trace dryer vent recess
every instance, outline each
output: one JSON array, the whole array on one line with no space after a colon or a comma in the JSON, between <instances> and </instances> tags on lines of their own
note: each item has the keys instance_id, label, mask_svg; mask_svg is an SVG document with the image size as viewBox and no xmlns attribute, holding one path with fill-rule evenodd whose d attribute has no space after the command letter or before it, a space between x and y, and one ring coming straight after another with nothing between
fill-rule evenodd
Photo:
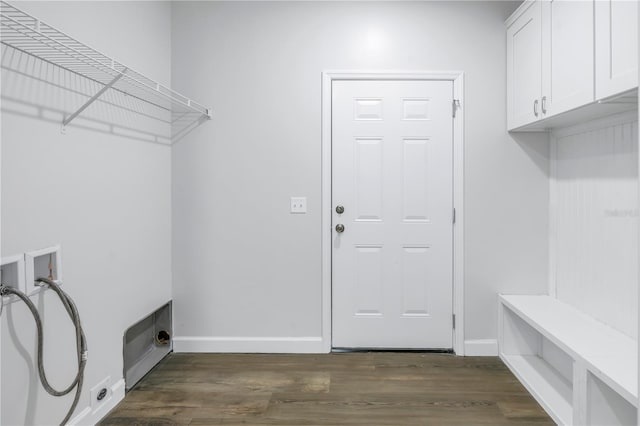
<instances>
[{"instance_id":1,"label":"dryer vent recess","mask_svg":"<svg viewBox=\"0 0 640 426\"><path fill-rule=\"evenodd\" d=\"M169 332L165 330L162 330L158 331L155 337L155 341L157 345L167 345L171 342L171 337Z\"/></svg>"},{"instance_id":2,"label":"dryer vent recess","mask_svg":"<svg viewBox=\"0 0 640 426\"><path fill-rule=\"evenodd\" d=\"M124 335L124 367L125 387L127 391L134 387L136 383L166 356L172 351L172 325L171 302L168 303L151 313L130 327Z\"/></svg>"}]
</instances>

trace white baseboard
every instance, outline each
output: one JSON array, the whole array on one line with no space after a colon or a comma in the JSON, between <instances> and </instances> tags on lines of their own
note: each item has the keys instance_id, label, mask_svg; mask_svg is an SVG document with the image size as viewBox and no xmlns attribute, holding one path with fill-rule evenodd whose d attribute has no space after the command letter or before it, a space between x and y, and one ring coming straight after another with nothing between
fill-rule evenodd
<instances>
[{"instance_id":1,"label":"white baseboard","mask_svg":"<svg viewBox=\"0 0 640 426\"><path fill-rule=\"evenodd\" d=\"M476 340L466 340L464 344L465 350L464 356L498 356L498 343L496 339L480 339Z\"/></svg>"},{"instance_id":2,"label":"white baseboard","mask_svg":"<svg viewBox=\"0 0 640 426\"><path fill-rule=\"evenodd\" d=\"M208 337L181 336L173 338L174 352L230 353L327 353L322 337Z\"/></svg>"},{"instance_id":3,"label":"white baseboard","mask_svg":"<svg viewBox=\"0 0 640 426\"><path fill-rule=\"evenodd\" d=\"M109 399L103 403L93 412L90 406L86 407L74 417L67 423L72 426L94 426L115 407L118 403L124 399L125 393L125 382L123 378L111 386L111 395Z\"/></svg>"}]
</instances>

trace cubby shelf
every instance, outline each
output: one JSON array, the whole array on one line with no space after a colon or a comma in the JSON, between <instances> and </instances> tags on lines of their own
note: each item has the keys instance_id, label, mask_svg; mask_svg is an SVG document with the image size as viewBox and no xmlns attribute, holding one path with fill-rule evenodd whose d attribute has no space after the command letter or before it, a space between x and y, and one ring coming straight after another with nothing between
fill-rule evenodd
<instances>
[{"instance_id":1,"label":"cubby shelf","mask_svg":"<svg viewBox=\"0 0 640 426\"><path fill-rule=\"evenodd\" d=\"M212 117L210 109L160 84L105 55L4 1L0 1L0 43L32 56L96 83L100 89L74 112L65 117L62 124L66 126L106 92L110 90L119 93L123 107L129 108L132 99L149 104L144 113L172 127L170 139L174 140L180 137L196 124Z\"/></svg>"},{"instance_id":2,"label":"cubby shelf","mask_svg":"<svg viewBox=\"0 0 640 426\"><path fill-rule=\"evenodd\" d=\"M506 355L501 357L505 363L527 389L554 419L559 424L564 424L568 425L573 423L572 392L572 388L571 383L567 382L553 367L540 357L535 355Z\"/></svg>"},{"instance_id":3,"label":"cubby shelf","mask_svg":"<svg viewBox=\"0 0 640 426\"><path fill-rule=\"evenodd\" d=\"M558 424L624 424L637 422L636 409L638 402L637 364L638 354L636 341L601 322L560 301L549 296L509 296L501 295L499 299L499 350L502 360ZM600 399L593 395L604 394Z\"/></svg>"}]
</instances>

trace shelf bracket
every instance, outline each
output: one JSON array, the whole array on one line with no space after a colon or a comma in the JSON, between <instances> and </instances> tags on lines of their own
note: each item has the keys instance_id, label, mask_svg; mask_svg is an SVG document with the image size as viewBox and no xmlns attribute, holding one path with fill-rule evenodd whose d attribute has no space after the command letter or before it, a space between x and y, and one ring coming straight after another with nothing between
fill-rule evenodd
<instances>
[{"instance_id":1,"label":"shelf bracket","mask_svg":"<svg viewBox=\"0 0 640 426\"><path fill-rule=\"evenodd\" d=\"M100 97L103 93L109 89L118 81L123 77L127 69L125 69L117 76L93 96L75 112L65 119L63 121L63 129L73 120L88 107Z\"/></svg>"}]
</instances>

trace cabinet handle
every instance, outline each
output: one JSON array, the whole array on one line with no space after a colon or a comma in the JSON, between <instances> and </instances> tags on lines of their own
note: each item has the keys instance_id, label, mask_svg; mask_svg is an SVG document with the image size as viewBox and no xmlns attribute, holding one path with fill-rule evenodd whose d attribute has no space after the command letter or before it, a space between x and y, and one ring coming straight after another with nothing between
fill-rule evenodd
<instances>
[{"instance_id":1,"label":"cabinet handle","mask_svg":"<svg viewBox=\"0 0 640 426\"><path fill-rule=\"evenodd\" d=\"M546 104L546 96L543 96L541 102L541 109L543 114L545 114L547 113Z\"/></svg>"},{"instance_id":2,"label":"cabinet handle","mask_svg":"<svg viewBox=\"0 0 640 426\"><path fill-rule=\"evenodd\" d=\"M534 109L533 107L535 117L537 117L539 116L538 109L538 104L539 102L537 98L534 102Z\"/></svg>"}]
</instances>

